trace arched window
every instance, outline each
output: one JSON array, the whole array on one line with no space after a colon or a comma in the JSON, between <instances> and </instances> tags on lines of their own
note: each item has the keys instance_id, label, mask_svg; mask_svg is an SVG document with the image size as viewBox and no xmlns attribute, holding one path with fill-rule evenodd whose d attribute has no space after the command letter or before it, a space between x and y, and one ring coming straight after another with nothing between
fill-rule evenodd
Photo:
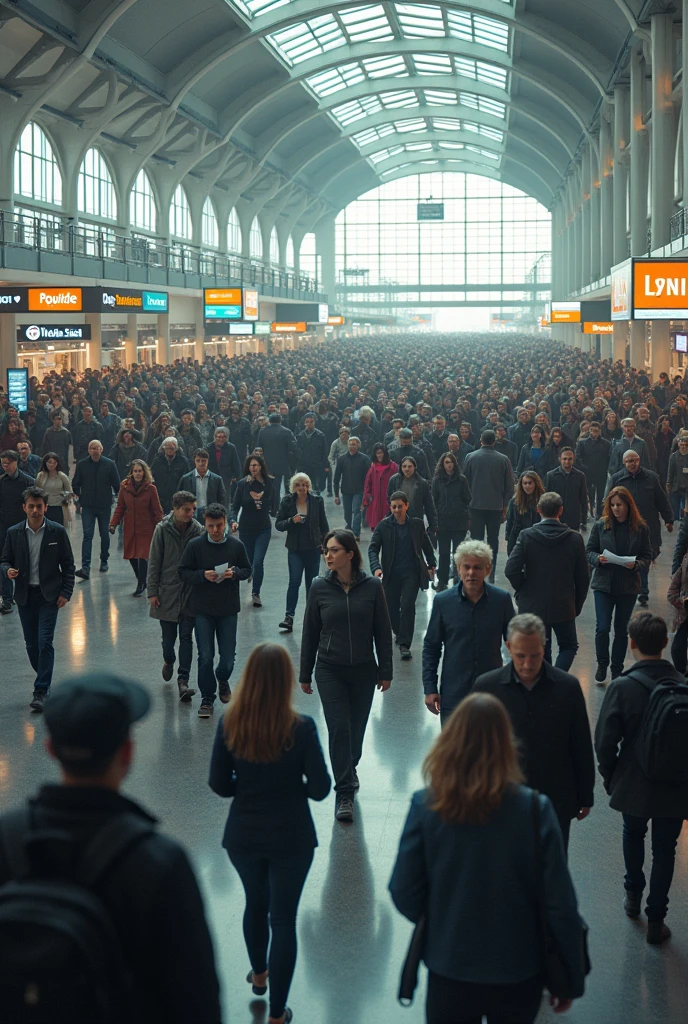
<instances>
[{"instance_id":1,"label":"arched window","mask_svg":"<svg viewBox=\"0 0 688 1024\"><path fill-rule=\"evenodd\" d=\"M250 233L250 257L259 260L263 258L263 242L261 230L257 215L251 224Z\"/></svg>"},{"instance_id":2,"label":"arched window","mask_svg":"<svg viewBox=\"0 0 688 1024\"><path fill-rule=\"evenodd\" d=\"M286 264L287 268L292 269L295 267L295 252L293 239L291 235L287 239L286 256Z\"/></svg>"},{"instance_id":3,"label":"arched window","mask_svg":"<svg viewBox=\"0 0 688 1024\"><path fill-rule=\"evenodd\" d=\"M277 231L275 226L273 226L270 238L270 262L274 265L279 265L280 258L279 247L279 241Z\"/></svg>"},{"instance_id":4,"label":"arched window","mask_svg":"<svg viewBox=\"0 0 688 1024\"><path fill-rule=\"evenodd\" d=\"M312 278L316 278L316 269L317 265L316 252L316 241L314 232L310 232L305 235L302 241L300 249L300 272L307 275Z\"/></svg>"},{"instance_id":5,"label":"arched window","mask_svg":"<svg viewBox=\"0 0 688 1024\"><path fill-rule=\"evenodd\" d=\"M242 245L242 238L240 222L236 209L234 207L229 214L227 229L228 233L227 245L230 252L241 253Z\"/></svg>"},{"instance_id":6,"label":"arched window","mask_svg":"<svg viewBox=\"0 0 688 1024\"><path fill-rule=\"evenodd\" d=\"M94 147L85 154L78 177L78 211L88 216L112 220L117 219L117 204L115 190L107 164L100 151Z\"/></svg>"},{"instance_id":7,"label":"arched window","mask_svg":"<svg viewBox=\"0 0 688 1024\"><path fill-rule=\"evenodd\" d=\"M43 130L35 122L30 122L23 130L14 155L14 193L26 198L58 206L62 204L62 180L60 170L51 145Z\"/></svg>"},{"instance_id":8,"label":"arched window","mask_svg":"<svg viewBox=\"0 0 688 1024\"><path fill-rule=\"evenodd\" d=\"M170 234L174 237L189 240L193 237L192 223L187 195L181 183L175 191L170 205L169 218L169 228Z\"/></svg>"},{"instance_id":9,"label":"arched window","mask_svg":"<svg viewBox=\"0 0 688 1024\"><path fill-rule=\"evenodd\" d=\"M215 249L219 248L219 233L217 220L211 198L207 197L202 212L202 246Z\"/></svg>"},{"instance_id":10,"label":"arched window","mask_svg":"<svg viewBox=\"0 0 688 1024\"><path fill-rule=\"evenodd\" d=\"M130 193L130 226L154 233L157 229L157 212L155 198L150 180L143 167L139 172Z\"/></svg>"}]
</instances>

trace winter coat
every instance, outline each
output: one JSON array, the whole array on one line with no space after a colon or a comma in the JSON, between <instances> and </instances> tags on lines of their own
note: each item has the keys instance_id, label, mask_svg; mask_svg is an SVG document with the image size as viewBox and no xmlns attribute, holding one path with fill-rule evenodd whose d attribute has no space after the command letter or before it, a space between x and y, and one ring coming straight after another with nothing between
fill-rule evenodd
<instances>
[{"instance_id":1,"label":"winter coat","mask_svg":"<svg viewBox=\"0 0 688 1024\"><path fill-rule=\"evenodd\" d=\"M669 493L684 492L688 492L688 454L682 455L678 450L670 456L668 467L667 482L667 489Z\"/></svg>"},{"instance_id":2,"label":"winter coat","mask_svg":"<svg viewBox=\"0 0 688 1024\"><path fill-rule=\"evenodd\" d=\"M341 441L338 436L331 444L328 459L331 468L332 474L334 474L337 462L340 457L348 453L348 443Z\"/></svg>"},{"instance_id":3,"label":"winter coat","mask_svg":"<svg viewBox=\"0 0 688 1024\"><path fill-rule=\"evenodd\" d=\"M655 443L655 426L651 419L643 421L637 419L635 431L637 435L643 439L646 445L651 468L656 470L657 460L657 449Z\"/></svg>"},{"instance_id":4,"label":"winter coat","mask_svg":"<svg viewBox=\"0 0 688 1024\"><path fill-rule=\"evenodd\" d=\"M147 460L147 451L144 445L139 442L134 442L134 444L126 449L126 455L121 444L115 444L108 454L108 458L115 463L120 479L124 479L128 475L131 463L134 459Z\"/></svg>"},{"instance_id":5,"label":"winter coat","mask_svg":"<svg viewBox=\"0 0 688 1024\"><path fill-rule=\"evenodd\" d=\"M464 474L455 470L451 476L437 475L433 478L431 492L435 507L438 526L438 532L453 532L468 530L470 522L471 489Z\"/></svg>"},{"instance_id":6,"label":"winter coat","mask_svg":"<svg viewBox=\"0 0 688 1024\"><path fill-rule=\"evenodd\" d=\"M480 510L500 510L505 509L514 493L514 475L511 463L507 457L497 452L491 446L482 446L467 457L464 464L464 471L472 493L471 507Z\"/></svg>"},{"instance_id":7,"label":"winter coat","mask_svg":"<svg viewBox=\"0 0 688 1024\"><path fill-rule=\"evenodd\" d=\"M304 430L299 433L296 439L298 452L297 457L297 464L298 470L309 474L319 472L325 468L327 464L328 448L327 441L323 432L315 428L310 434Z\"/></svg>"},{"instance_id":8,"label":"winter coat","mask_svg":"<svg viewBox=\"0 0 688 1024\"><path fill-rule=\"evenodd\" d=\"M380 569L383 574L383 580L390 578L392 573L397 529L393 515L389 514L377 525L370 542L368 553L370 568L373 573ZM429 589L429 580L427 569L436 568L436 559L422 520L407 517L406 521L410 528L414 551L418 566L418 577L421 590ZM380 559L380 548L382 548L382 554Z\"/></svg>"},{"instance_id":9,"label":"winter coat","mask_svg":"<svg viewBox=\"0 0 688 1024\"><path fill-rule=\"evenodd\" d=\"M269 473L275 478L293 475L297 453L296 440L291 430L279 424L271 424L261 429L258 435L257 443L262 449Z\"/></svg>"},{"instance_id":10,"label":"winter coat","mask_svg":"<svg viewBox=\"0 0 688 1024\"><path fill-rule=\"evenodd\" d=\"M505 535L507 546L507 554L510 555L514 547L522 530L530 528L540 521L540 514L536 507L528 508L525 513L519 512L516 507L515 498L512 498L507 509L507 514L505 528Z\"/></svg>"},{"instance_id":11,"label":"winter coat","mask_svg":"<svg viewBox=\"0 0 688 1024\"><path fill-rule=\"evenodd\" d=\"M366 522L373 531L377 525L389 512L388 485L392 476L398 472L398 466L395 461L391 461L385 465L375 462L371 464L366 476L363 494L363 503L366 507Z\"/></svg>"},{"instance_id":12,"label":"winter coat","mask_svg":"<svg viewBox=\"0 0 688 1024\"><path fill-rule=\"evenodd\" d=\"M180 580L178 570L182 555L189 541L203 534L204 528L195 518L189 522L183 534L178 530L171 512L157 524L153 533L148 560L147 590L148 598L157 597L161 606L150 605L150 616L158 620L177 622L181 620L191 592L191 587Z\"/></svg>"},{"instance_id":13,"label":"winter coat","mask_svg":"<svg viewBox=\"0 0 688 1024\"><path fill-rule=\"evenodd\" d=\"M555 492L560 495L564 504L561 521L576 531L580 528L581 523L586 524L588 515L588 497L585 474L573 467L568 475L560 466L548 472L545 484L545 490Z\"/></svg>"},{"instance_id":14,"label":"winter coat","mask_svg":"<svg viewBox=\"0 0 688 1024\"><path fill-rule=\"evenodd\" d=\"M675 610L674 623L674 628L677 629L680 624L685 621L688 616L688 611L686 608L686 601L688 601L688 557L684 556L681 564L677 570L673 573L667 594L667 599L673 606Z\"/></svg>"},{"instance_id":15,"label":"winter coat","mask_svg":"<svg viewBox=\"0 0 688 1024\"><path fill-rule=\"evenodd\" d=\"M169 512L172 508L172 500L174 493L180 489L179 485L182 477L189 471L189 463L178 449L173 460L168 460L164 452L156 456L150 468L157 488L160 502L164 511Z\"/></svg>"},{"instance_id":16,"label":"winter coat","mask_svg":"<svg viewBox=\"0 0 688 1024\"><path fill-rule=\"evenodd\" d=\"M415 491L415 495L410 502L407 513L409 517L422 520L425 515L428 524L427 529L431 532L437 532L438 525L437 518L437 513L428 482L416 472L413 476L417 482L417 487ZM400 472L389 478L388 489L388 502L394 492L403 489L402 485L405 481L404 474Z\"/></svg>"},{"instance_id":17,"label":"winter coat","mask_svg":"<svg viewBox=\"0 0 688 1024\"><path fill-rule=\"evenodd\" d=\"M579 440L576 449L576 456L578 468L584 472L588 482L601 480L606 481L610 457L611 443L601 436L596 440L589 436Z\"/></svg>"},{"instance_id":18,"label":"winter coat","mask_svg":"<svg viewBox=\"0 0 688 1024\"><path fill-rule=\"evenodd\" d=\"M522 531L505 567L505 574L515 591L519 614L532 613L539 616L546 625L573 620L581 613L589 587L589 573L583 540L579 534L556 520L547 519L528 529Z\"/></svg>"},{"instance_id":19,"label":"winter coat","mask_svg":"<svg viewBox=\"0 0 688 1024\"><path fill-rule=\"evenodd\" d=\"M634 435L630 443L625 436L612 443L609 466L609 474L612 476L624 468L623 455L632 448L640 457L641 468L651 469L649 459L647 446L643 440L638 435Z\"/></svg>"},{"instance_id":20,"label":"winter coat","mask_svg":"<svg viewBox=\"0 0 688 1024\"><path fill-rule=\"evenodd\" d=\"M655 464L657 474L663 484L667 479L671 451L676 435L672 430L667 433L658 430L655 436L655 443L657 452L657 456Z\"/></svg>"},{"instance_id":21,"label":"winter coat","mask_svg":"<svg viewBox=\"0 0 688 1024\"><path fill-rule=\"evenodd\" d=\"M615 486L624 486L633 496L641 516L645 520L650 532L650 539L653 551L653 559L660 552L662 539L660 517L668 524L673 522L673 512L666 493L660 482L659 477L653 471L640 468L634 477L625 468L611 477L607 493Z\"/></svg>"},{"instance_id":22,"label":"winter coat","mask_svg":"<svg viewBox=\"0 0 688 1024\"><path fill-rule=\"evenodd\" d=\"M520 454L516 471L516 478L520 477L523 472L530 471L536 471L544 486L547 473L556 467L556 458L553 454L553 449L546 446L542 449L542 454L536 462L533 458L532 453L532 443L529 442L522 447Z\"/></svg>"},{"instance_id":23,"label":"winter coat","mask_svg":"<svg viewBox=\"0 0 688 1024\"><path fill-rule=\"evenodd\" d=\"M157 488L144 480L137 491L132 478L128 477L120 485L118 500L110 522L110 528L115 527L124 520L124 545L123 558L128 559L148 559L154 529L163 517L163 510L160 504Z\"/></svg>"},{"instance_id":24,"label":"winter coat","mask_svg":"<svg viewBox=\"0 0 688 1024\"><path fill-rule=\"evenodd\" d=\"M648 570L652 559L652 550L648 526L642 526L635 533L629 532L629 547L628 554L635 556L638 567L634 570L625 569L623 566L601 565L598 557L607 550L617 555L615 529L606 529L604 521L601 519L594 523L586 548L587 558L593 572L591 586L592 590L607 593L613 596L639 594L641 587L640 568Z\"/></svg>"}]
</instances>

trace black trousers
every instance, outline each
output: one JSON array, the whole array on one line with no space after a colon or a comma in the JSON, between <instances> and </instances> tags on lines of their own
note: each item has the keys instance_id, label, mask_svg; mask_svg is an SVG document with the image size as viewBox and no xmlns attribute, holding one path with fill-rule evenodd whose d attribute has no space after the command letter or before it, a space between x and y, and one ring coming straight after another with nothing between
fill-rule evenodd
<instances>
[{"instance_id":1,"label":"black trousers","mask_svg":"<svg viewBox=\"0 0 688 1024\"><path fill-rule=\"evenodd\" d=\"M488 1024L533 1024L539 1011L542 996L543 984L541 977L537 976L518 983L499 985L485 985L457 981L429 972L427 1002L427 1024L481 1024L484 1015L487 1019Z\"/></svg>"},{"instance_id":2,"label":"black trousers","mask_svg":"<svg viewBox=\"0 0 688 1024\"><path fill-rule=\"evenodd\" d=\"M456 574L456 569L452 562L452 556L455 552L457 547L463 542L468 530L444 530L440 528L438 532L438 564L437 577L439 583L447 584L450 576L454 578Z\"/></svg>"},{"instance_id":3,"label":"black trousers","mask_svg":"<svg viewBox=\"0 0 688 1024\"><path fill-rule=\"evenodd\" d=\"M502 518L502 510L491 510L470 508L470 533L472 539L483 541L487 533L487 543L492 549L493 554L492 575L496 569L499 544L499 535Z\"/></svg>"},{"instance_id":4,"label":"black trousers","mask_svg":"<svg viewBox=\"0 0 688 1024\"><path fill-rule=\"evenodd\" d=\"M590 506L595 509L594 513L597 518L601 518L607 479L606 473L598 476L586 474L586 477Z\"/></svg>"},{"instance_id":5,"label":"black trousers","mask_svg":"<svg viewBox=\"0 0 688 1024\"><path fill-rule=\"evenodd\" d=\"M137 580L141 584L146 584L147 577L148 559L134 558L129 560Z\"/></svg>"},{"instance_id":6,"label":"black trousers","mask_svg":"<svg viewBox=\"0 0 688 1024\"><path fill-rule=\"evenodd\" d=\"M383 586L387 603L392 628L399 646L411 646L413 639L415 624L415 606L420 584L418 574L414 573L403 577L387 576L383 578Z\"/></svg>"},{"instance_id":7,"label":"black trousers","mask_svg":"<svg viewBox=\"0 0 688 1024\"><path fill-rule=\"evenodd\" d=\"M377 667L375 662L352 666L334 666L317 661L315 672L315 679L327 724L331 765L337 793L352 798L354 794L354 783L353 772L361 758L363 741L377 682Z\"/></svg>"}]
</instances>

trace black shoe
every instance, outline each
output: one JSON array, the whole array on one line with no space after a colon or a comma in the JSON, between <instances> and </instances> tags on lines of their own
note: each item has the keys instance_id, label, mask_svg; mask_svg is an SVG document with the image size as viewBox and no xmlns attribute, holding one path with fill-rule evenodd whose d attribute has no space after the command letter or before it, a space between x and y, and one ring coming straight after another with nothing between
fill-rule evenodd
<instances>
[{"instance_id":1,"label":"black shoe","mask_svg":"<svg viewBox=\"0 0 688 1024\"><path fill-rule=\"evenodd\" d=\"M82 568L75 572L75 576L83 580L90 580L90 570Z\"/></svg>"},{"instance_id":2,"label":"black shoe","mask_svg":"<svg viewBox=\"0 0 688 1024\"><path fill-rule=\"evenodd\" d=\"M136 590L134 591L132 596L136 597L140 597L145 593L146 589L146 583L139 582L137 585Z\"/></svg>"},{"instance_id":3,"label":"black shoe","mask_svg":"<svg viewBox=\"0 0 688 1024\"><path fill-rule=\"evenodd\" d=\"M263 986L258 986L254 984L253 979L254 975L251 969L248 974L246 979L248 983L252 986L252 991L254 995L260 996L264 996L267 991L267 985Z\"/></svg>"},{"instance_id":4,"label":"black shoe","mask_svg":"<svg viewBox=\"0 0 688 1024\"><path fill-rule=\"evenodd\" d=\"M45 700L47 695L47 692L43 690L34 690L33 698L29 705L32 710L36 712L43 712Z\"/></svg>"},{"instance_id":5,"label":"black shoe","mask_svg":"<svg viewBox=\"0 0 688 1024\"><path fill-rule=\"evenodd\" d=\"M647 607L648 605L648 596L646 595L640 595L638 598L638 602L639 606L643 607Z\"/></svg>"},{"instance_id":6,"label":"black shoe","mask_svg":"<svg viewBox=\"0 0 688 1024\"><path fill-rule=\"evenodd\" d=\"M360 788L360 784L359 777L358 777L356 769L353 769L354 788L357 792Z\"/></svg>"},{"instance_id":7,"label":"black shoe","mask_svg":"<svg viewBox=\"0 0 688 1024\"><path fill-rule=\"evenodd\" d=\"M173 672L173 664L165 662L164 661L162 669L162 676L163 680L168 681L171 679Z\"/></svg>"},{"instance_id":8,"label":"black shoe","mask_svg":"<svg viewBox=\"0 0 688 1024\"><path fill-rule=\"evenodd\" d=\"M279 628L288 632L293 632L293 616L289 614L285 614L284 620L279 624Z\"/></svg>"},{"instance_id":9,"label":"black shoe","mask_svg":"<svg viewBox=\"0 0 688 1024\"><path fill-rule=\"evenodd\" d=\"M438 593L444 592L448 589L448 585L443 582L438 582L435 586L434 590Z\"/></svg>"},{"instance_id":10,"label":"black shoe","mask_svg":"<svg viewBox=\"0 0 688 1024\"><path fill-rule=\"evenodd\" d=\"M262 602L259 594L252 592L252 600L253 606L258 608L262 607Z\"/></svg>"},{"instance_id":11,"label":"black shoe","mask_svg":"<svg viewBox=\"0 0 688 1024\"><path fill-rule=\"evenodd\" d=\"M343 796L338 798L337 796L335 808L335 817L337 821L344 822L352 822L354 817L354 805L352 797Z\"/></svg>"},{"instance_id":12,"label":"black shoe","mask_svg":"<svg viewBox=\"0 0 688 1024\"><path fill-rule=\"evenodd\" d=\"M180 702L190 702L192 697L196 694L196 690L189 687L187 677L178 676L177 683Z\"/></svg>"},{"instance_id":13,"label":"black shoe","mask_svg":"<svg viewBox=\"0 0 688 1024\"><path fill-rule=\"evenodd\" d=\"M604 683L607 675L608 666L604 663L598 662L596 671L595 676L595 680L599 683Z\"/></svg>"},{"instance_id":14,"label":"black shoe","mask_svg":"<svg viewBox=\"0 0 688 1024\"><path fill-rule=\"evenodd\" d=\"M624 908L626 915L630 918L635 919L640 918L642 897L642 893L626 890L624 900Z\"/></svg>"},{"instance_id":15,"label":"black shoe","mask_svg":"<svg viewBox=\"0 0 688 1024\"><path fill-rule=\"evenodd\" d=\"M412 659L412 654L408 646L404 645L400 645L400 651L401 659L406 661Z\"/></svg>"},{"instance_id":16,"label":"black shoe","mask_svg":"<svg viewBox=\"0 0 688 1024\"><path fill-rule=\"evenodd\" d=\"M13 602L10 600L5 598L0 601L0 614L10 614L13 610Z\"/></svg>"},{"instance_id":17,"label":"black shoe","mask_svg":"<svg viewBox=\"0 0 688 1024\"><path fill-rule=\"evenodd\" d=\"M659 945L671 936L671 930L663 921L648 921L647 944Z\"/></svg>"},{"instance_id":18,"label":"black shoe","mask_svg":"<svg viewBox=\"0 0 688 1024\"><path fill-rule=\"evenodd\" d=\"M225 704L229 702L231 695L231 690L228 682L222 682L218 681L219 700Z\"/></svg>"},{"instance_id":19,"label":"black shoe","mask_svg":"<svg viewBox=\"0 0 688 1024\"><path fill-rule=\"evenodd\" d=\"M109 566L107 561L101 561L100 565L99 570L102 573L107 573L109 570Z\"/></svg>"},{"instance_id":20,"label":"black shoe","mask_svg":"<svg viewBox=\"0 0 688 1024\"><path fill-rule=\"evenodd\" d=\"M612 680L620 676L623 672L623 665L616 666L612 664L611 667L611 676Z\"/></svg>"},{"instance_id":21,"label":"black shoe","mask_svg":"<svg viewBox=\"0 0 688 1024\"><path fill-rule=\"evenodd\" d=\"M213 713L213 704L209 702L202 701L198 711L198 716L202 718L208 718L212 717Z\"/></svg>"}]
</instances>

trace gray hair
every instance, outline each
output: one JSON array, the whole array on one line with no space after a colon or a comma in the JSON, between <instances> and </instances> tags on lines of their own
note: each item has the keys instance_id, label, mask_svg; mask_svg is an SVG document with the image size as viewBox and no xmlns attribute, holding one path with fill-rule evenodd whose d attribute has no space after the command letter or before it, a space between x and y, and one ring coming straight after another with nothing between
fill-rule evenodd
<instances>
[{"instance_id":1,"label":"gray hair","mask_svg":"<svg viewBox=\"0 0 688 1024\"><path fill-rule=\"evenodd\" d=\"M454 558L457 569L465 556L479 558L482 562L487 571L492 570L493 552L491 547L483 541L475 540L470 540L462 543L456 548Z\"/></svg>"},{"instance_id":2,"label":"gray hair","mask_svg":"<svg viewBox=\"0 0 688 1024\"><path fill-rule=\"evenodd\" d=\"M216 428L214 432L214 436L219 433L223 434L229 440L229 432L227 428L221 426Z\"/></svg>"},{"instance_id":3,"label":"gray hair","mask_svg":"<svg viewBox=\"0 0 688 1024\"><path fill-rule=\"evenodd\" d=\"M621 426L623 427L624 424L629 423L633 424L634 428L636 425L636 420L632 417L626 417L621 420Z\"/></svg>"},{"instance_id":4,"label":"gray hair","mask_svg":"<svg viewBox=\"0 0 688 1024\"><path fill-rule=\"evenodd\" d=\"M178 448L178 442L176 437L167 437L162 440L161 447L168 447L173 446L174 448Z\"/></svg>"},{"instance_id":5,"label":"gray hair","mask_svg":"<svg viewBox=\"0 0 688 1024\"><path fill-rule=\"evenodd\" d=\"M305 472L298 472L291 477L289 484L289 489L291 493L294 493L296 484L303 482L307 483L310 492L312 486L312 482L310 477Z\"/></svg>"},{"instance_id":6,"label":"gray hair","mask_svg":"<svg viewBox=\"0 0 688 1024\"><path fill-rule=\"evenodd\" d=\"M507 628L507 641L511 641L512 637L516 634L523 635L535 635L539 637L544 647L546 640L546 632L543 620L538 616L529 613L525 613L514 616L510 621Z\"/></svg>"}]
</instances>

